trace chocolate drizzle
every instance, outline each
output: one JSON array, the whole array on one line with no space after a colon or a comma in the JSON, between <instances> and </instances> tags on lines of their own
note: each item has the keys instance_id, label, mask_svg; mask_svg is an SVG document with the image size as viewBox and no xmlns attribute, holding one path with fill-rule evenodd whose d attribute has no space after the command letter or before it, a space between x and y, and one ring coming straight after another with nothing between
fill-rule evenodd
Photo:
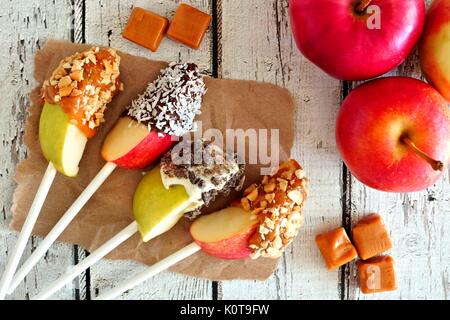
<instances>
[{"instance_id":1,"label":"chocolate drizzle","mask_svg":"<svg viewBox=\"0 0 450 320\"><path fill-rule=\"evenodd\" d=\"M222 150L216 145L203 141L187 142L182 142L171 151L164 156L161 161L161 173L167 177L188 180L190 184L202 190L201 197L203 205L190 212L186 213L186 217L192 219L199 215L203 206L207 206L214 201L217 196L221 195L226 196L233 190L241 190L243 183L245 165L239 164L237 154L224 154Z\"/></svg>"}]
</instances>

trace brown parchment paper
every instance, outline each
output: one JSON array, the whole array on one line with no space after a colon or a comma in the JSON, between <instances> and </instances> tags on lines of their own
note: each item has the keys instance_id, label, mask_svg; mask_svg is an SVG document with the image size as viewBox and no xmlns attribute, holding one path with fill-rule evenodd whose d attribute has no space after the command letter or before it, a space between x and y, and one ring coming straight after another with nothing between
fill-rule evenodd
<instances>
[{"instance_id":1,"label":"brown parchment paper","mask_svg":"<svg viewBox=\"0 0 450 320\"><path fill-rule=\"evenodd\" d=\"M206 83L208 90L203 103L203 113L198 119L203 121L203 129L216 128L223 130L230 128L279 129L281 142L280 151L280 158L285 159L290 155L294 133L294 103L289 91L273 85L247 81L226 80L207 78ZM89 141L80 165L80 175L75 178L68 178L58 173L33 232L36 235L46 235L105 163L100 154L102 142L126 106L140 93L144 91L149 81L153 81L167 63L154 61L121 53L122 58L121 77L125 85L125 91L115 98L106 114L106 122L101 128L95 138ZM58 240L80 245L91 252L133 221L132 210L132 199L134 191L142 176L142 172L130 170L116 169ZM38 125L41 109L37 87L30 95L32 103L26 125L24 142L28 148L28 157L18 165L16 173L17 188L14 196L12 228L20 231L43 174L48 164L42 155L38 141ZM224 261L207 256L201 252L175 266L170 270L187 275L215 280L242 279L267 279L276 268L277 261L266 259L234 261ZM192 241L187 230L189 222L184 219L172 230L148 243L143 243L138 235L127 241L107 257L111 259L130 259L150 265L187 245ZM40 85L49 76L62 58L90 47L61 41L49 40L41 50L37 52L35 59L35 77ZM249 165L246 171L247 185L260 179L258 167ZM228 199L219 199L210 210L225 207Z\"/></svg>"}]
</instances>

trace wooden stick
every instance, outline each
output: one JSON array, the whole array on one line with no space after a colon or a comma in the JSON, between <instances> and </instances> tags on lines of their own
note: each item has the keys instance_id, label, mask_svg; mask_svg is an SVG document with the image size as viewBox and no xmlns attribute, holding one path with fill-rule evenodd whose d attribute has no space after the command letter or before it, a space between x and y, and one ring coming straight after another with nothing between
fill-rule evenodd
<instances>
[{"instance_id":1,"label":"wooden stick","mask_svg":"<svg viewBox=\"0 0 450 320\"><path fill-rule=\"evenodd\" d=\"M131 289L172 266L201 250L201 248L195 243L193 243L175 253L168 257L160 261L133 277L123 282L114 288L103 293L93 300L108 300L113 299L119 296L126 291Z\"/></svg>"},{"instance_id":2,"label":"wooden stick","mask_svg":"<svg viewBox=\"0 0 450 320\"><path fill-rule=\"evenodd\" d=\"M33 229L55 177L57 172L54 166L50 163L47 168L34 199L18 238L16 245L3 274L0 284L0 300L4 299L11 281L17 268Z\"/></svg>"},{"instance_id":3,"label":"wooden stick","mask_svg":"<svg viewBox=\"0 0 450 320\"><path fill-rule=\"evenodd\" d=\"M45 254L51 246L64 231L77 215L93 195L101 186L104 182L111 174L117 166L113 163L108 162L99 172L96 176L84 190L77 199L48 234L45 238L35 250L33 253L17 272L10 285L8 290L8 294L11 294L17 287L32 269Z\"/></svg>"},{"instance_id":4,"label":"wooden stick","mask_svg":"<svg viewBox=\"0 0 450 320\"><path fill-rule=\"evenodd\" d=\"M111 239L93 252L81 262L72 268L38 295L34 296L31 300L44 300L48 298L68 283L73 280L83 272L94 264L100 260L132 236L138 231L138 226L135 221L124 229Z\"/></svg>"}]
</instances>

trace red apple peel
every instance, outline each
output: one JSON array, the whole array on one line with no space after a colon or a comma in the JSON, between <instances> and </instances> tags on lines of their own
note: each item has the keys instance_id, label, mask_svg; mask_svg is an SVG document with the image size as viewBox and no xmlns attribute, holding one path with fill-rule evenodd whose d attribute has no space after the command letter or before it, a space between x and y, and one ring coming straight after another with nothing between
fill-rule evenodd
<instances>
[{"instance_id":1,"label":"red apple peel","mask_svg":"<svg viewBox=\"0 0 450 320\"><path fill-rule=\"evenodd\" d=\"M407 1L389 0L290 0L289 8L293 36L301 53L308 59L332 77L342 80L365 80L377 77L393 69L402 63L410 54L420 38L425 20L425 4L423 0L411 0Z\"/></svg>"}]
</instances>

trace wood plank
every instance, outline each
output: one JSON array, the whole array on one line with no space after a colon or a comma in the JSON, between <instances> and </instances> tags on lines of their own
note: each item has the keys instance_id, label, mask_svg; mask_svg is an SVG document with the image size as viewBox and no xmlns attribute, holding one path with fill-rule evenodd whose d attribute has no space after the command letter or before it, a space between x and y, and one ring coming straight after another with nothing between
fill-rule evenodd
<instances>
[{"instance_id":1,"label":"wood plank","mask_svg":"<svg viewBox=\"0 0 450 320\"><path fill-rule=\"evenodd\" d=\"M87 43L97 43L110 46L133 55L143 56L154 60L175 61L189 61L197 63L201 69L211 74L211 56L212 38L210 29L205 37L199 50L193 50L181 44L172 41L165 36L158 51L154 53L122 38L122 32L126 25L134 3L135 1L138 5L170 19L173 15L180 2L176 0L163 1L131 0L93 1L86 1L85 35ZM207 12L211 12L210 0L191 0L189 1L182 1Z\"/></svg>"},{"instance_id":2,"label":"wood plank","mask_svg":"<svg viewBox=\"0 0 450 320\"><path fill-rule=\"evenodd\" d=\"M359 287L356 264L351 264L348 281L349 286L347 299L446 299L449 295L449 269L450 253L447 249L450 244L450 187L449 172L446 172L445 177L434 186L422 192L406 194L396 194L380 192L367 187L352 177L350 197L351 207L349 213L352 225L356 224L359 219L371 212L376 212L381 214L390 230L394 245L393 249L388 253L395 259L399 286L398 291L368 295L361 295ZM421 74L417 52L397 70L390 75L398 75L409 76L424 80Z\"/></svg>"},{"instance_id":3,"label":"wood plank","mask_svg":"<svg viewBox=\"0 0 450 320\"><path fill-rule=\"evenodd\" d=\"M245 1L223 0L221 6L221 29L222 37L221 42L222 62L220 68L221 74L226 78L250 79L274 83L289 88L296 98L298 106L296 118L296 144L292 155L303 164L311 180L310 197L307 203L305 225L295 242L288 250L281 261L280 268L271 279L265 282L245 281L221 283L220 299L340 299L339 285L340 275L338 271L328 272L324 266L314 242L314 236L318 233L341 225L341 162L335 147L334 124L340 100L340 82L330 78L300 55L291 37L288 8L288 0L268 1L249 0Z\"/></svg>"},{"instance_id":4,"label":"wood plank","mask_svg":"<svg viewBox=\"0 0 450 320\"><path fill-rule=\"evenodd\" d=\"M193 50L164 38L158 53L152 53L122 38L121 34L126 24L133 5L133 0L113 0L109 1L86 1L85 33L87 42L111 46L129 53L157 60L176 61L189 61L196 62L202 70L212 74L211 51L211 31L207 34L201 48L197 51ZM121 297L121 299L212 299L212 282L190 278L166 272L148 282L132 290ZM94 297L104 289L112 287L119 282L140 271L144 267L134 263L123 261L108 261L104 260L92 268L90 272L91 286L91 296ZM179 4L179 1L171 0L169 1L140 1L148 9L164 16L171 16ZM209 1L203 0L191 0L186 2L207 12L211 12Z\"/></svg>"},{"instance_id":5,"label":"wood plank","mask_svg":"<svg viewBox=\"0 0 450 320\"><path fill-rule=\"evenodd\" d=\"M28 93L36 84L33 77L34 61L34 54L48 37L64 39L71 39L71 14L72 8L62 1L39 1L17 0L4 3L0 8L0 25L2 29L2 45L0 49L0 58L2 62L0 66L0 94L4 108L0 123L0 132L3 143L2 150L0 154L0 204L2 213L0 217L0 273L3 271L10 251L14 248L17 238L17 234L9 230L8 225L11 218L11 212L12 196L15 186L13 179L16 164L27 155L22 141L24 124L29 104ZM49 251L43 260L35 267L26 280L9 299L25 299L35 294L38 289L56 279L58 275L64 272L69 265L73 264L74 254L73 246L62 244L56 244ZM75 294L72 288L68 287L58 293L54 298L63 299L75 299ZM39 243L40 239L36 237L28 244L24 255L29 256L33 250Z\"/></svg>"},{"instance_id":6,"label":"wood plank","mask_svg":"<svg viewBox=\"0 0 450 320\"><path fill-rule=\"evenodd\" d=\"M393 292L367 295L360 294L356 265L352 263L349 282L350 285L348 299L449 299L449 268L450 254L448 249L450 245L450 225L449 221L450 207L450 197L449 174L447 173L445 179L426 191L412 194L387 194L370 189L353 179L352 194L352 221L356 223L364 215L371 212L377 212L381 214L390 230L394 245L393 250L389 253L395 259L399 290Z\"/></svg>"},{"instance_id":7,"label":"wood plank","mask_svg":"<svg viewBox=\"0 0 450 320\"><path fill-rule=\"evenodd\" d=\"M334 121L340 102L340 84L322 73L299 54L291 40L287 9L288 0L257 1L249 0L244 3L230 0L218 1L219 24L220 46L215 48L218 66L217 74L230 78L252 79L284 85L293 92L298 102L297 123L297 144L292 155L301 160L312 180L311 195L306 212L306 222L301 234L282 260L278 272L268 282L238 281L220 283L215 293L211 282L164 273L147 284L128 292L122 299L210 299L214 294L223 299L315 299L448 299L450 295L450 231L450 172L434 187L424 192L407 195L384 194L365 187L350 176L344 175L334 141ZM194 51L165 39L158 53L154 54L122 39L120 35L132 6L132 0L75 0L74 4L86 6L73 8L63 1L33 1L17 0L0 7L0 24L4 36L0 56L4 62L0 66L0 90L6 109L0 123L3 146L0 158L1 217L0 221L0 273L4 267L8 253L14 247L17 236L7 228L11 215L11 198L15 185L13 180L15 164L27 154L22 142L23 126L28 104L27 93L35 84L32 77L33 55L47 37L63 39L77 38L88 42L109 45L131 53L157 59L197 62L208 73L214 73L211 59L212 35L210 31L200 51ZM340 272L327 272L313 241L315 234L342 224L341 205L342 184L348 179L349 194L342 199L349 209L343 220L354 224L361 216L373 211L381 213L390 229L395 246L391 253L396 260L399 277L399 290L391 293L364 296L359 293L355 263ZM78 253L72 246L56 243L10 299L25 299L55 279L73 262ZM80 289L81 297L95 295L140 270L143 266L124 261L116 262L102 261L88 273L92 280L87 292L76 286L68 286L53 297L59 299L73 299L77 297L74 289ZM153 11L170 16L180 1L145 1ZM421 76L416 57L412 57L395 74ZM211 4L206 0L193 0L189 2L212 13ZM83 28L72 29L71 10L75 10L75 23L83 23ZM39 242L39 238L34 238L25 251L28 256Z\"/></svg>"},{"instance_id":8,"label":"wood plank","mask_svg":"<svg viewBox=\"0 0 450 320\"><path fill-rule=\"evenodd\" d=\"M448 299L450 292L449 266L450 254L450 197L449 171L447 172L444 179L426 191L409 194L388 194L368 188L352 177L352 183L350 195L351 209L348 213L353 224L368 213L377 212L381 214L390 230L394 246L390 253L396 262L396 269L398 277L398 290L393 292L368 295L362 295L359 289L356 264L351 264L348 281L348 287L346 299ZM409 76L422 79L417 50L404 64L389 74L394 75ZM432 2L427 0L427 6Z\"/></svg>"}]
</instances>

